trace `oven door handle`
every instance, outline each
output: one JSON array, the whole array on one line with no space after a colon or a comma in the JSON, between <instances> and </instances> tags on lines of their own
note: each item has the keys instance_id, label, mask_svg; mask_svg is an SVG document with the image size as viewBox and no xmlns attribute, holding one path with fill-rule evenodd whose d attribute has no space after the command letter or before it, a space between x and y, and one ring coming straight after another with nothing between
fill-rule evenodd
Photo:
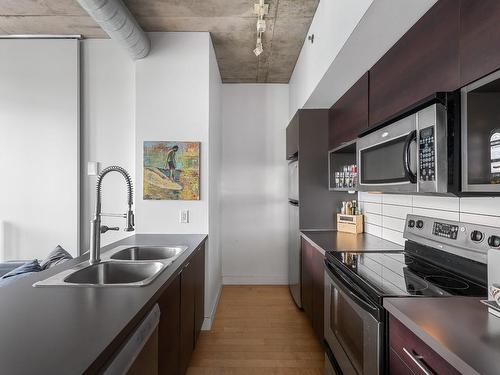
<instances>
[{"instance_id":1,"label":"oven door handle","mask_svg":"<svg viewBox=\"0 0 500 375\"><path fill-rule=\"evenodd\" d=\"M363 296L364 293L351 281L347 279L339 269L335 266L331 265L335 271L336 275L334 275L329 265L326 265L326 269L328 274L334 283L337 288L347 295L358 305L371 315L375 317L380 322L380 309L375 305L368 300L368 298ZM349 288L348 288L344 285L349 285ZM338 280L337 284L334 280Z\"/></svg>"},{"instance_id":2,"label":"oven door handle","mask_svg":"<svg viewBox=\"0 0 500 375\"><path fill-rule=\"evenodd\" d=\"M404 153L403 157L404 159L404 163L403 163L406 176L411 183L415 183L417 182L417 178L416 174L411 171L410 158L411 157L410 152L410 148L412 141L416 140L416 130L412 130L408 135L405 141L404 148L403 147Z\"/></svg>"}]
</instances>

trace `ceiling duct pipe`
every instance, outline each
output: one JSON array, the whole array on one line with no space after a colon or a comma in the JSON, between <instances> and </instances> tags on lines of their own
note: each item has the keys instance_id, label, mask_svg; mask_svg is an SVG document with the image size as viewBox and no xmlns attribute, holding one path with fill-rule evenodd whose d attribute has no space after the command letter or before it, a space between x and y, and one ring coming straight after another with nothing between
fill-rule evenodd
<instances>
[{"instance_id":1,"label":"ceiling duct pipe","mask_svg":"<svg viewBox=\"0 0 500 375\"><path fill-rule=\"evenodd\" d=\"M121 0L77 0L78 2L112 39L116 41L126 48L129 53L134 60L143 58L147 56L150 50L150 40L146 34L139 25L128 9Z\"/></svg>"}]
</instances>

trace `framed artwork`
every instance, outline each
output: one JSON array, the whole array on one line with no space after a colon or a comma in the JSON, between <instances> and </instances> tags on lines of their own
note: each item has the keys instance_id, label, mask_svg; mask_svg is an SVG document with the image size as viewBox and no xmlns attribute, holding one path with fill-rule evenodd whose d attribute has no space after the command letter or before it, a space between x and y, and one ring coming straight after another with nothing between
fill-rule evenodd
<instances>
[{"instance_id":1,"label":"framed artwork","mask_svg":"<svg viewBox=\"0 0 500 375\"><path fill-rule=\"evenodd\" d=\"M200 142L149 141L145 141L144 146L143 169L143 198L146 200L200 200Z\"/></svg>"}]
</instances>

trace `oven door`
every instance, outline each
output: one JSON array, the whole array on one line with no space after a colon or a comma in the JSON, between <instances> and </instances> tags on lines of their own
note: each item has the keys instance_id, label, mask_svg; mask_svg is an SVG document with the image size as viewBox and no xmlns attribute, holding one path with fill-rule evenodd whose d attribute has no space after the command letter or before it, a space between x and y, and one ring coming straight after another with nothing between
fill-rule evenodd
<instances>
[{"instance_id":1,"label":"oven door","mask_svg":"<svg viewBox=\"0 0 500 375\"><path fill-rule=\"evenodd\" d=\"M345 375L353 374L357 375L364 374L381 374L382 334L383 325L381 320L382 308L378 306L358 287L347 280L345 274L336 267L325 266L325 297L324 328L325 339L336 360L337 364Z\"/></svg>"},{"instance_id":2,"label":"oven door","mask_svg":"<svg viewBox=\"0 0 500 375\"><path fill-rule=\"evenodd\" d=\"M401 192L417 192L417 149L416 114L413 114L370 134L360 138L357 142L357 150L359 174L358 183L360 191Z\"/></svg>"}]
</instances>

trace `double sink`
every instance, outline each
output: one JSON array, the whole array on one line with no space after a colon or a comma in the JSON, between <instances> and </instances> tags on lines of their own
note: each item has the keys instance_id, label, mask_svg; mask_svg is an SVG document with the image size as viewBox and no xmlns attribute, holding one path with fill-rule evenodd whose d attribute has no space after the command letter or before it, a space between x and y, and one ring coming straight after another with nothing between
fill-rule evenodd
<instances>
[{"instance_id":1,"label":"double sink","mask_svg":"<svg viewBox=\"0 0 500 375\"><path fill-rule=\"evenodd\" d=\"M53 276L32 285L36 287L55 286L78 286L91 287L130 286L144 286L150 284L162 271L176 260L188 247L180 246L119 246L102 254L102 258L101 262L95 264L91 264L87 261L79 264L72 268L61 272Z\"/></svg>"}]
</instances>

